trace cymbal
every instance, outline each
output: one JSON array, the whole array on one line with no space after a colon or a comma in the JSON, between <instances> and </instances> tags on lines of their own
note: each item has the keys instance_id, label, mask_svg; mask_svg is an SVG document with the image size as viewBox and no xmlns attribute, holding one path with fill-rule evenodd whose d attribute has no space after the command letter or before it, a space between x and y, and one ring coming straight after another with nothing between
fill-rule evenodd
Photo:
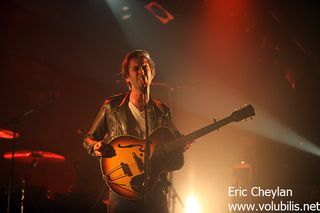
<instances>
[{"instance_id":1,"label":"cymbal","mask_svg":"<svg viewBox=\"0 0 320 213\"><path fill-rule=\"evenodd\" d=\"M13 137L14 135L13 131L8 130L4 129L1 129L0 127L0 138L7 139L11 139L15 138ZM16 132L15 135L16 138L19 138L20 136L20 134Z\"/></svg>"},{"instance_id":2,"label":"cymbal","mask_svg":"<svg viewBox=\"0 0 320 213\"><path fill-rule=\"evenodd\" d=\"M41 151L19 150L21 151L16 151L14 154L14 158L16 162L27 163L60 163L65 162L65 157L61 155L49 152ZM7 152L3 155L5 159L10 160L12 159L12 154L11 152Z\"/></svg>"}]
</instances>

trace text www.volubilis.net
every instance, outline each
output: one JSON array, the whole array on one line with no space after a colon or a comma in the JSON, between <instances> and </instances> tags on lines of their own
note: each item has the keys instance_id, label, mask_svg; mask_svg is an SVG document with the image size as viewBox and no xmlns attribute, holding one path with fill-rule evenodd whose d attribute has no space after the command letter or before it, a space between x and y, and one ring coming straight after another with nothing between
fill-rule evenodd
<instances>
[{"instance_id":1,"label":"text www.volubilis.net","mask_svg":"<svg viewBox=\"0 0 320 213\"><path fill-rule=\"evenodd\" d=\"M273 201L269 202L271 203L262 203L257 204L249 203L230 203L228 204L229 212L290 212L319 212L320 210L320 203L318 202L309 204L309 203L304 204L296 203L293 201L289 201L283 202L281 201L277 203Z\"/></svg>"}]
</instances>

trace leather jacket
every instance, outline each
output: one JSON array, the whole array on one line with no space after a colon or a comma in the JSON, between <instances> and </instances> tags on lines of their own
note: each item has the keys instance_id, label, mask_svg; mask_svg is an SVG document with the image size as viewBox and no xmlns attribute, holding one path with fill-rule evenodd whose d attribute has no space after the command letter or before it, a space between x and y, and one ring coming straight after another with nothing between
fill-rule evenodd
<instances>
[{"instance_id":1,"label":"leather jacket","mask_svg":"<svg viewBox=\"0 0 320 213\"><path fill-rule=\"evenodd\" d=\"M93 125L85 137L83 143L89 154L93 156L93 146L95 142L86 139L90 138L96 141L103 141L108 142L114 138L124 135L133 135L139 137L138 133L134 131L135 124L133 120L132 115L128 106L130 92L129 92L116 95L106 99L94 121ZM150 98L150 112L149 116L151 121L150 125L150 134L152 130L160 126L164 126L169 128L177 136L175 137L180 137L181 135L172 122L169 108L163 103L155 99Z\"/></svg>"}]
</instances>

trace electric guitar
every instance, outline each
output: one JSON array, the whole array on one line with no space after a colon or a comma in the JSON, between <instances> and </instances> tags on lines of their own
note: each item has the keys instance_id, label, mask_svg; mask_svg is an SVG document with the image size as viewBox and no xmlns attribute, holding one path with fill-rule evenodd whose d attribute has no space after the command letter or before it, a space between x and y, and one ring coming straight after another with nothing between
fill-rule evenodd
<instances>
[{"instance_id":1,"label":"electric guitar","mask_svg":"<svg viewBox=\"0 0 320 213\"><path fill-rule=\"evenodd\" d=\"M144 193L144 156L145 140L134 136L121 136L111 140L108 144L112 146L114 150L114 154L113 157L107 158L100 158L100 166L103 178L112 191L123 198L130 199L138 199L143 197ZM149 188L153 187L159 174L163 172L167 171L165 161L166 158L169 154L178 150L182 150L189 143L196 139L222 127L232 122L237 122L254 116L255 114L254 108L250 105L234 112L230 116L218 121L214 120L212 124L208 125L180 138L176 138L172 132L167 127L161 127L157 128L151 133L149 138L152 142L150 146L150 161L151 173L149 183Z\"/></svg>"}]
</instances>

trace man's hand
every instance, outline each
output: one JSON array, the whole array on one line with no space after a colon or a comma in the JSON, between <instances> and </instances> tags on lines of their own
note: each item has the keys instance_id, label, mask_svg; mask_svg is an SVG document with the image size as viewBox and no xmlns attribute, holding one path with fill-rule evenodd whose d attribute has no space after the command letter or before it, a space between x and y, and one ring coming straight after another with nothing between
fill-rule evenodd
<instances>
[{"instance_id":1,"label":"man's hand","mask_svg":"<svg viewBox=\"0 0 320 213\"><path fill-rule=\"evenodd\" d=\"M104 142L97 142L94 146L94 155L97 157L109 157L109 158L114 156L116 155L115 152L114 148L111 145L103 143Z\"/></svg>"},{"instance_id":2,"label":"man's hand","mask_svg":"<svg viewBox=\"0 0 320 213\"><path fill-rule=\"evenodd\" d=\"M93 147L94 151L94 156L98 157L102 157L102 151L101 153L100 149L102 146L102 142L96 142L98 143L94 144L94 149Z\"/></svg>"}]
</instances>

